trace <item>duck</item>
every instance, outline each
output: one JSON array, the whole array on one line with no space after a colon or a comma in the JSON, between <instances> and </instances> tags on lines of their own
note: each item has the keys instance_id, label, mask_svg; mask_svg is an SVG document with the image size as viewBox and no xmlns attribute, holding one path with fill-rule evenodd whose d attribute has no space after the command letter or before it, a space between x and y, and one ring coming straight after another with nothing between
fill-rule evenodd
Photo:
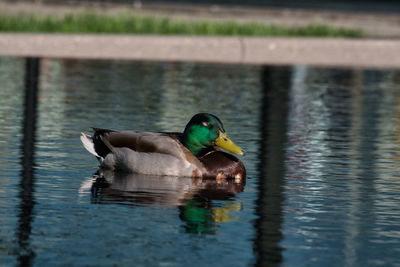
<instances>
[{"instance_id":1,"label":"duck","mask_svg":"<svg viewBox=\"0 0 400 267\"><path fill-rule=\"evenodd\" d=\"M80 138L84 148L99 160L101 169L125 173L133 173L162 176L178 176L198 178L227 179L233 178L239 180L246 178L246 170L242 161L231 154L244 155L244 151L229 138L220 119L215 115L208 113L198 113L193 116L185 127L183 132L166 132L120 131L97 128L93 128L94 134L90 135L82 132Z\"/></svg>"}]
</instances>

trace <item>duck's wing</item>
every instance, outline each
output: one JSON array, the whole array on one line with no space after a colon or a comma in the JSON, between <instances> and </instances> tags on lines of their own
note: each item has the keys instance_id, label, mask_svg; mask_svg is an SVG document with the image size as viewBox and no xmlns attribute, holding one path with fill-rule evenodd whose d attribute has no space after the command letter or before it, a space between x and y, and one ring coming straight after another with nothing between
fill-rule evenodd
<instances>
[{"instance_id":1,"label":"duck's wing","mask_svg":"<svg viewBox=\"0 0 400 267\"><path fill-rule=\"evenodd\" d=\"M93 139L96 139L96 136L99 136L108 149L112 152L117 148L121 148L123 147L128 148L137 152L155 153L171 155L179 159L184 159L196 165L202 165L200 161L180 142L180 133L163 133L149 132L127 131L117 131L94 128L95 132Z\"/></svg>"}]
</instances>

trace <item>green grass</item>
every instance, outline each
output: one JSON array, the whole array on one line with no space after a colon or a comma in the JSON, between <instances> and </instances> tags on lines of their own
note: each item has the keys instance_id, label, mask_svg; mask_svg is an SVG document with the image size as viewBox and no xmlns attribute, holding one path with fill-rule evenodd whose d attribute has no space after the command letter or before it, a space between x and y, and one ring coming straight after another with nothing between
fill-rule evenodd
<instances>
[{"instance_id":1,"label":"green grass","mask_svg":"<svg viewBox=\"0 0 400 267\"><path fill-rule=\"evenodd\" d=\"M49 16L41 17L29 14L9 15L4 14L0 15L0 32L31 32L54 33L109 33L132 34L147 34L180 35L243 36L293 36L316 37L363 37L364 33L359 29L350 29L338 28L326 25L312 24L306 26L292 27L285 27L273 25L267 25L259 23L239 23L231 21L226 22L192 21L174 20L166 18L134 16L130 15L124 15L114 16L90 13L82 13L80 14L72 14L61 16Z\"/></svg>"}]
</instances>

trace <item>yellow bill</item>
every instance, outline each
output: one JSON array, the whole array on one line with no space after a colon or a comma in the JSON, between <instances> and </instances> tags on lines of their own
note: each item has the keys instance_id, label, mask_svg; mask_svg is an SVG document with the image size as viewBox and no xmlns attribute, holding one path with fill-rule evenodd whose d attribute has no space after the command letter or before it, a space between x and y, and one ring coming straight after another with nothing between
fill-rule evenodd
<instances>
[{"instance_id":1,"label":"yellow bill","mask_svg":"<svg viewBox=\"0 0 400 267\"><path fill-rule=\"evenodd\" d=\"M217 146L222 148L228 152L235 154L242 155L243 157L244 153L243 150L238 146L229 138L228 138L227 134L220 131L219 134L218 138L217 138L215 143Z\"/></svg>"}]
</instances>

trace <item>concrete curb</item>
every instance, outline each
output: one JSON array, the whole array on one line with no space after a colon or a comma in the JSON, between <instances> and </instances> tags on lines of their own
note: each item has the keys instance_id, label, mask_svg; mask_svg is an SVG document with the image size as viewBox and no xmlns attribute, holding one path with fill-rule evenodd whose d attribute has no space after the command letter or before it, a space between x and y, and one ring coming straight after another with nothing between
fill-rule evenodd
<instances>
[{"instance_id":1,"label":"concrete curb","mask_svg":"<svg viewBox=\"0 0 400 267\"><path fill-rule=\"evenodd\" d=\"M279 65L298 64L330 66L389 68L400 68L400 40L339 39L333 38L261 38L239 37L211 37L116 35L51 34L0 34L0 55L7 56L66 58L99 59L147 60L156 61L184 61L217 63Z\"/></svg>"}]
</instances>

